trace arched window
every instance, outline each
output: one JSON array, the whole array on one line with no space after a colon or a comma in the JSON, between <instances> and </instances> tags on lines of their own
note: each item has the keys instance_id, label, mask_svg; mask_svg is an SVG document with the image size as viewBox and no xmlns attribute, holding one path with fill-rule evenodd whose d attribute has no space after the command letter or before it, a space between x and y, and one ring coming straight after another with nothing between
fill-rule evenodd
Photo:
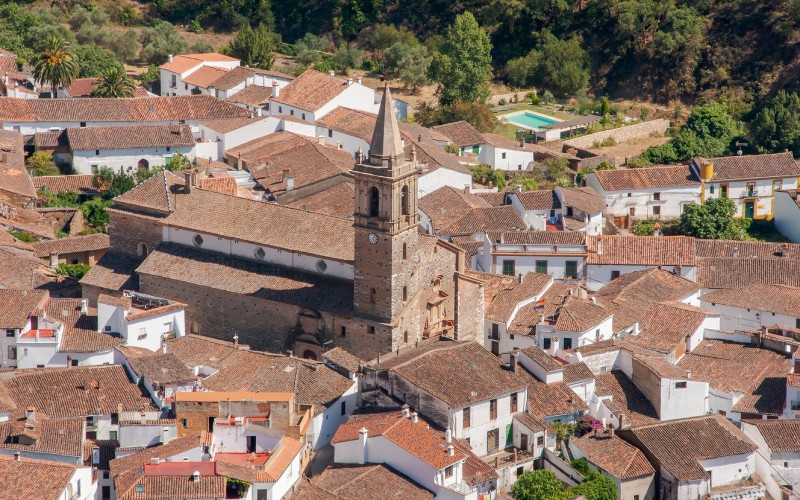
<instances>
[{"instance_id":1,"label":"arched window","mask_svg":"<svg viewBox=\"0 0 800 500\"><path fill-rule=\"evenodd\" d=\"M379 192L376 187L372 187L369 191L369 217L378 217L379 213Z\"/></svg>"},{"instance_id":2,"label":"arched window","mask_svg":"<svg viewBox=\"0 0 800 500\"><path fill-rule=\"evenodd\" d=\"M407 244L405 243L403 243L402 250L402 256L403 260L406 260L407 258Z\"/></svg>"},{"instance_id":3,"label":"arched window","mask_svg":"<svg viewBox=\"0 0 800 500\"><path fill-rule=\"evenodd\" d=\"M409 206L410 202L409 197L409 191L408 186L403 186L401 193L401 210L402 215L410 215L410 210Z\"/></svg>"},{"instance_id":4,"label":"arched window","mask_svg":"<svg viewBox=\"0 0 800 500\"><path fill-rule=\"evenodd\" d=\"M139 242L137 249L137 252L139 256L147 256L149 252L148 246L143 242Z\"/></svg>"},{"instance_id":5,"label":"arched window","mask_svg":"<svg viewBox=\"0 0 800 500\"><path fill-rule=\"evenodd\" d=\"M375 288L371 288L370 291L370 302L371 304L375 304L376 302L376 290Z\"/></svg>"}]
</instances>

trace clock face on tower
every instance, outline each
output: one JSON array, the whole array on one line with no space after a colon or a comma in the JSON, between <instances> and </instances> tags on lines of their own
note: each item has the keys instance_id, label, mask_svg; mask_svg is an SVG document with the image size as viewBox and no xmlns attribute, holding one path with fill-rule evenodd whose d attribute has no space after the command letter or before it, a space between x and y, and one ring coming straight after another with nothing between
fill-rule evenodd
<instances>
[{"instance_id":1,"label":"clock face on tower","mask_svg":"<svg viewBox=\"0 0 800 500\"><path fill-rule=\"evenodd\" d=\"M368 235L368 239L370 243L375 244L378 242L378 238L377 234L373 233L371 233Z\"/></svg>"}]
</instances>

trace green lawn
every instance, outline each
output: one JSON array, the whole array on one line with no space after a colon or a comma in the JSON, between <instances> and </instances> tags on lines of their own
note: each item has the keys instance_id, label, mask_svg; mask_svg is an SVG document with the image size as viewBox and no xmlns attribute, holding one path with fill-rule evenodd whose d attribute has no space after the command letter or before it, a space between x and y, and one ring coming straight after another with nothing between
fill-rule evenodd
<instances>
[{"instance_id":1,"label":"green lawn","mask_svg":"<svg viewBox=\"0 0 800 500\"><path fill-rule=\"evenodd\" d=\"M499 121L494 131L495 134L501 135L510 139L516 140L516 131L519 128L515 125L510 123L501 123Z\"/></svg>"}]
</instances>

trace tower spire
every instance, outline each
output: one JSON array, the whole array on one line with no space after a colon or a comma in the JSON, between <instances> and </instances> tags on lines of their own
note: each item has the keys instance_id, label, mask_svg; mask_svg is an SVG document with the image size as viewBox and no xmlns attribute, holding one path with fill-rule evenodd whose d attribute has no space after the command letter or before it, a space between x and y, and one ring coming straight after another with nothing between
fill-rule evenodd
<instances>
[{"instance_id":1,"label":"tower spire","mask_svg":"<svg viewBox=\"0 0 800 500\"><path fill-rule=\"evenodd\" d=\"M403 149L399 126L394 111L393 101L391 95L388 82L386 82L372 138L370 156L370 163L377 166L383 164L385 165L384 161L396 158L403 155Z\"/></svg>"}]
</instances>

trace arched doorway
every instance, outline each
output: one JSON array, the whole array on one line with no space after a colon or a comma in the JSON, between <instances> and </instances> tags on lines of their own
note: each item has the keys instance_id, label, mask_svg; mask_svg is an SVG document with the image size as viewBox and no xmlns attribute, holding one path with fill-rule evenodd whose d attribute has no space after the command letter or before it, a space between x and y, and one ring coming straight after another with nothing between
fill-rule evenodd
<instances>
[{"instance_id":1,"label":"arched doorway","mask_svg":"<svg viewBox=\"0 0 800 500\"><path fill-rule=\"evenodd\" d=\"M303 354L303 358L306 359L310 360L317 361L317 357L316 353L310 350L305 350Z\"/></svg>"},{"instance_id":2,"label":"arched doorway","mask_svg":"<svg viewBox=\"0 0 800 500\"><path fill-rule=\"evenodd\" d=\"M149 161L145 159L140 159L138 162L138 170L148 170L149 168Z\"/></svg>"},{"instance_id":3,"label":"arched doorway","mask_svg":"<svg viewBox=\"0 0 800 500\"><path fill-rule=\"evenodd\" d=\"M139 256L141 256L145 257L149 254L149 250L147 245L143 242L140 242L138 245L137 252Z\"/></svg>"}]
</instances>

